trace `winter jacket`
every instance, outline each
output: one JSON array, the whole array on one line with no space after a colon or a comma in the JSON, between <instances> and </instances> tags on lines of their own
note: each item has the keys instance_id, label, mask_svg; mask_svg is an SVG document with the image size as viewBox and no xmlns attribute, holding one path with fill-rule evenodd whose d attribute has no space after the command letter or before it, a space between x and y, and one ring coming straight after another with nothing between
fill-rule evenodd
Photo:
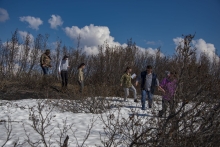
<instances>
[{"instance_id":1,"label":"winter jacket","mask_svg":"<svg viewBox=\"0 0 220 147\"><path fill-rule=\"evenodd\" d=\"M82 69L80 68L78 71L78 81L80 82L84 81L84 74Z\"/></svg>"},{"instance_id":2,"label":"winter jacket","mask_svg":"<svg viewBox=\"0 0 220 147\"><path fill-rule=\"evenodd\" d=\"M42 65L49 67L51 67L51 57L47 55L45 53L41 55L40 62L41 66L44 66Z\"/></svg>"},{"instance_id":3,"label":"winter jacket","mask_svg":"<svg viewBox=\"0 0 220 147\"><path fill-rule=\"evenodd\" d=\"M66 60L61 60L60 64L59 65L59 72L63 71L67 71L69 66L69 60L68 59Z\"/></svg>"},{"instance_id":4,"label":"winter jacket","mask_svg":"<svg viewBox=\"0 0 220 147\"><path fill-rule=\"evenodd\" d=\"M120 81L124 88L128 88L132 86L131 80L131 76L129 72L128 74L126 73L124 74L123 74Z\"/></svg>"},{"instance_id":5,"label":"winter jacket","mask_svg":"<svg viewBox=\"0 0 220 147\"><path fill-rule=\"evenodd\" d=\"M141 90L148 90L146 89L145 88L146 79L147 71L144 71L142 72L141 73L137 80L140 82L141 82ZM150 90L153 95L154 93L156 85L157 86L159 86L157 76L155 73L152 73L152 78Z\"/></svg>"},{"instance_id":6,"label":"winter jacket","mask_svg":"<svg viewBox=\"0 0 220 147\"><path fill-rule=\"evenodd\" d=\"M165 78L161 81L160 86L165 90L165 94L163 95L163 99L168 100L170 100L173 96L175 92L176 88L177 81L175 80L172 81L167 78Z\"/></svg>"}]
</instances>

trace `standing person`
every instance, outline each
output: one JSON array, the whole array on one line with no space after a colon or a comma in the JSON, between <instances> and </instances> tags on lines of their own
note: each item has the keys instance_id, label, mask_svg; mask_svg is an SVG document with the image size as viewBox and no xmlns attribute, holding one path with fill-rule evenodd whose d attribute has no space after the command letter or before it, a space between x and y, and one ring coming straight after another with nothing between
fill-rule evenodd
<instances>
[{"instance_id":1,"label":"standing person","mask_svg":"<svg viewBox=\"0 0 220 147\"><path fill-rule=\"evenodd\" d=\"M157 78L157 75L156 74L152 72L152 67L153 66L149 65L146 67L146 71L141 72L140 76L139 77L136 81L136 85L137 87L139 81L141 84L141 96L142 110L146 110L145 106L146 96L148 96L148 104L149 108L152 108L152 101L154 100L152 100L155 89L155 87L158 87L160 89L162 88L159 86L159 82Z\"/></svg>"},{"instance_id":2,"label":"standing person","mask_svg":"<svg viewBox=\"0 0 220 147\"><path fill-rule=\"evenodd\" d=\"M131 81L132 77L131 79L131 73L132 69L129 67L127 67L125 72L122 76L120 82L121 84L119 85L124 87L124 90L125 94L124 101L127 101L127 98L129 94L129 90L131 90L133 93L134 98L134 102L138 102L137 98L136 97L136 90L134 86L132 85Z\"/></svg>"},{"instance_id":3,"label":"standing person","mask_svg":"<svg viewBox=\"0 0 220 147\"><path fill-rule=\"evenodd\" d=\"M82 93L84 86L84 74L83 70L85 67L86 66L85 63L81 63L78 68L78 83L80 87L80 88L79 92Z\"/></svg>"},{"instance_id":4,"label":"standing person","mask_svg":"<svg viewBox=\"0 0 220 147\"><path fill-rule=\"evenodd\" d=\"M167 77L162 80L160 84L161 88L160 90L163 92L162 101L162 110L160 111L159 112L158 116L161 117L162 117L164 113L166 113L167 108L168 106L170 107L170 111L174 111L172 110L173 102L173 98L176 88L177 81L176 78L176 72L170 72Z\"/></svg>"},{"instance_id":5,"label":"standing person","mask_svg":"<svg viewBox=\"0 0 220 147\"><path fill-rule=\"evenodd\" d=\"M58 70L59 68L59 74L61 74L62 84L62 89L67 89L68 79L68 71L67 73L69 66L69 62L67 54L66 56L65 54L63 58L60 62Z\"/></svg>"},{"instance_id":6,"label":"standing person","mask_svg":"<svg viewBox=\"0 0 220 147\"><path fill-rule=\"evenodd\" d=\"M48 49L45 51L46 52L42 54L40 60L41 67L43 71L44 75L48 75L49 73L49 68L52 67L51 64L50 50Z\"/></svg>"}]
</instances>

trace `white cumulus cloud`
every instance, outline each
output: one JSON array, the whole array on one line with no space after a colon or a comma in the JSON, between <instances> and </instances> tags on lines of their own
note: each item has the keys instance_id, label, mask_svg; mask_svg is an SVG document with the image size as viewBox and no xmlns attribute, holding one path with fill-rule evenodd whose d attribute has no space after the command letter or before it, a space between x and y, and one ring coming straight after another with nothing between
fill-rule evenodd
<instances>
[{"instance_id":1,"label":"white cumulus cloud","mask_svg":"<svg viewBox=\"0 0 220 147\"><path fill-rule=\"evenodd\" d=\"M110 45L120 45L119 43L114 41L114 37L110 36L110 31L108 27L104 26L94 26L92 23L90 26L86 26L82 28L81 29L76 26L68 27L65 28L65 31L67 35L68 36L75 41L80 34L81 39L80 42L82 45L93 46L102 45L106 40L109 44Z\"/></svg>"},{"instance_id":2,"label":"white cumulus cloud","mask_svg":"<svg viewBox=\"0 0 220 147\"><path fill-rule=\"evenodd\" d=\"M34 38L33 35L29 33L25 31L18 31L18 32L20 36L23 40L24 42L26 38L28 34L29 34L31 43L33 40L34 42Z\"/></svg>"},{"instance_id":3,"label":"white cumulus cloud","mask_svg":"<svg viewBox=\"0 0 220 147\"><path fill-rule=\"evenodd\" d=\"M84 46L84 49L83 47L84 53L85 51L87 55L95 55L99 53L98 47L94 46L88 47L89 46Z\"/></svg>"},{"instance_id":4,"label":"white cumulus cloud","mask_svg":"<svg viewBox=\"0 0 220 147\"><path fill-rule=\"evenodd\" d=\"M76 26L68 27L64 28L64 30L67 36L68 36L76 43L77 43L77 39L79 36L80 34L80 44L84 49L85 52L89 54L94 54L98 53L98 47L99 45L103 45L106 40L111 48L113 46L118 46L121 44L119 43L114 41L114 37L110 36L110 31L108 27L104 26L95 26L92 24L88 26L86 26L84 27L80 29L80 28Z\"/></svg>"},{"instance_id":5,"label":"white cumulus cloud","mask_svg":"<svg viewBox=\"0 0 220 147\"><path fill-rule=\"evenodd\" d=\"M58 26L62 26L63 22L61 17L58 15L51 15L51 17L48 21L49 24L50 22L50 27L53 29L57 29Z\"/></svg>"},{"instance_id":6,"label":"white cumulus cloud","mask_svg":"<svg viewBox=\"0 0 220 147\"><path fill-rule=\"evenodd\" d=\"M218 62L219 58L216 54L215 52L216 50L214 46L214 44L208 43L204 40L203 39L199 39L197 40L192 40L192 44L194 48L195 46L196 50L197 58L199 58L201 54L206 54L209 58L212 62L214 58L215 59L216 59ZM180 44L183 48L184 43L183 45L183 38L179 37L177 37L173 39L174 43L175 43L176 47Z\"/></svg>"},{"instance_id":7,"label":"white cumulus cloud","mask_svg":"<svg viewBox=\"0 0 220 147\"><path fill-rule=\"evenodd\" d=\"M199 40L193 40L192 43L196 48L197 50L197 54L205 53L210 59L211 60L215 59L219 60L219 58L216 54L216 50L214 46L214 44L204 42L206 41L202 39L197 39Z\"/></svg>"},{"instance_id":8,"label":"white cumulus cloud","mask_svg":"<svg viewBox=\"0 0 220 147\"><path fill-rule=\"evenodd\" d=\"M29 27L33 29L38 30L40 25L44 24L43 23L43 22L40 18L36 18L31 16L22 16L24 17L20 17L20 21L29 23Z\"/></svg>"},{"instance_id":9,"label":"white cumulus cloud","mask_svg":"<svg viewBox=\"0 0 220 147\"><path fill-rule=\"evenodd\" d=\"M184 41L183 38L179 37L177 37L173 39L174 43L176 46L176 47L180 45L183 47L184 43L182 42Z\"/></svg>"},{"instance_id":10,"label":"white cumulus cloud","mask_svg":"<svg viewBox=\"0 0 220 147\"><path fill-rule=\"evenodd\" d=\"M151 56L156 57L156 55L158 51L158 49L154 49L150 47L148 48L144 48L137 46L138 48L141 52L142 53L147 53ZM160 57L164 57L165 56L161 51L160 53Z\"/></svg>"},{"instance_id":11,"label":"white cumulus cloud","mask_svg":"<svg viewBox=\"0 0 220 147\"><path fill-rule=\"evenodd\" d=\"M68 27L64 28L64 30L67 36L71 38L74 42L76 44L79 36L80 34L80 45L86 53L87 54L91 55L92 54L98 54L98 47L99 45L103 45L106 40L108 44L111 47L118 46L122 46L124 49L127 45L125 43L121 44L118 42L114 41L114 37L111 36L109 28L106 26L95 26L92 24L88 26L84 26L83 28L80 28L76 26ZM142 52L146 52L146 50L149 54L156 55L154 54L158 51L156 49L152 49L152 48L145 49L141 47L137 46L140 50Z\"/></svg>"},{"instance_id":12,"label":"white cumulus cloud","mask_svg":"<svg viewBox=\"0 0 220 147\"><path fill-rule=\"evenodd\" d=\"M9 19L9 15L7 11L8 10L6 10L2 8L0 8L0 22L4 22Z\"/></svg>"}]
</instances>

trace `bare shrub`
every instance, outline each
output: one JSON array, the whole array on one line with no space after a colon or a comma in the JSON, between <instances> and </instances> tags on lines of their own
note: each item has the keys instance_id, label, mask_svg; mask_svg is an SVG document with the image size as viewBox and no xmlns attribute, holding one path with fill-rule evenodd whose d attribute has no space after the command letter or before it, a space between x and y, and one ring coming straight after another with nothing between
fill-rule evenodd
<instances>
[{"instance_id":1,"label":"bare shrub","mask_svg":"<svg viewBox=\"0 0 220 147\"><path fill-rule=\"evenodd\" d=\"M6 132L6 139L5 142L0 146L4 147L9 140L11 140L12 136L11 132L12 134L12 128L11 119L9 115L7 120L2 120L0 121L1 123L4 122L4 127L6 131L2 131L5 132Z\"/></svg>"},{"instance_id":2,"label":"bare shrub","mask_svg":"<svg viewBox=\"0 0 220 147\"><path fill-rule=\"evenodd\" d=\"M79 48L80 36L77 49L63 45L59 39L53 57L53 67L45 89L41 86L46 83L43 78L39 64L39 55L48 47L47 42L49 35L44 36L39 34L34 41L34 45L31 49L27 36L23 44L23 55L17 58L18 52L18 48L21 44L17 36L16 30L11 39L4 44L1 43L0 48L1 55L0 64L0 78L6 80L0 83L2 96L10 92L18 93L21 88L33 89L36 93L43 92L43 97L54 98L50 95L54 93L58 94L58 98L63 97L70 100L70 103L57 104L64 111L71 111L75 113L84 111L97 114L104 112L113 107L105 97L116 96L121 97L123 92L119 86L119 80L126 66L131 66L137 74L144 70L147 64L151 64L154 68L160 81L164 76L164 70L170 70L178 72L177 81L177 88L173 100L172 106L167 113L165 118L161 118L151 119L147 121L150 125L143 123L144 120L136 116L137 112L133 111L132 117L127 118L122 116L111 113L106 116L107 120L103 119L105 126L106 139L102 139L104 146L116 146L120 144L125 144L128 146L215 146L219 145L220 132L219 123L219 115L220 103L219 99L220 91L220 62L215 59L210 60L206 54L196 55L196 51L191 42L195 35L185 35L182 43L177 47L174 56L169 56L161 57L160 54L161 49L159 47L156 55L152 55L148 52L140 51L131 38L127 43L127 47L117 46L119 47L109 47L107 41L99 47L99 53L96 55L87 55ZM57 86L60 82L57 76L57 68L58 60L63 54L68 54L70 58L69 81L69 90L65 93L60 92L60 86ZM79 94L77 88L77 66L82 62L86 63L85 78L85 89L83 94ZM34 122L31 126L35 127L41 137L41 142L43 143L45 132L38 127ZM47 119L52 119L49 114L46 118L42 117L38 121L43 122L43 126L47 126ZM14 73L17 65L19 65L18 76ZM25 57L29 53L30 61ZM30 145L35 143L29 139ZM117 108L121 105L115 105ZM71 100L77 99L76 102Z\"/></svg>"},{"instance_id":3,"label":"bare shrub","mask_svg":"<svg viewBox=\"0 0 220 147\"><path fill-rule=\"evenodd\" d=\"M31 121L30 127L35 130L35 132L39 134L40 137L38 141L34 142L32 140L34 139L31 139L31 134L28 133L26 129L25 124L23 124L24 129L27 139L27 143L31 146L38 146L41 144L42 144L46 147L50 147L50 146L55 143L51 141L52 136L53 138L54 132L53 128L51 128L51 124L53 117L56 117L51 113L54 107L50 108L46 108L43 101L37 103L37 108L33 107L29 108L29 118ZM48 109L46 114L43 114L43 110L46 109Z\"/></svg>"},{"instance_id":4,"label":"bare shrub","mask_svg":"<svg viewBox=\"0 0 220 147\"><path fill-rule=\"evenodd\" d=\"M219 97L220 91L215 88L219 88L219 76L215 74L219 72L219 67L216 66L216 63L212 63L207 58L207 56L203 55L198 62L195 58L195 48L192 48L190 44L194 36L189 35L184 38L185 45L177 47L177 54L173 57L169 59L170 67L168 68L177 71L178 75L177 79L178 81L177 89L173 99L174 103L167 113L167 118L161 118L149 119L145 125L141 122L145 119L140 119L136 116L139 112L135 112L128 118L121 116L119 112L116 117L114 113L109 113L106 117L110 119L104 120L103 121L105 125L104 129L108 139L102 139L103 146L115 146L119 145L136 146L218 146L220 142L218 141L219 135Z\"/></svg>"}]
</instances>

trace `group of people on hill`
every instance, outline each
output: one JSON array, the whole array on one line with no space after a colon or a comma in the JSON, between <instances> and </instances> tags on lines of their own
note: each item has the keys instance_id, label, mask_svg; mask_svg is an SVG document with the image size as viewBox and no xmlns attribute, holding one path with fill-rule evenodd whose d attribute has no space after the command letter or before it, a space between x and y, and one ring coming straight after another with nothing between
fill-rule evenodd
<instances>
[{"instance_id":1,"label":"group of people on hill","mask_svg":"<svg viewBox=\"0 0 220 147\"><path fill-rule=\"evenodd\" d=\"M67 90L68 80L68 74L69 62L68 58L70 58L66 55L65 54L59 64L58 68L58 72L61 76L62 82L62 90ZM48 75L49 73L49 68L51 68L52 67L51 62L50 51L48 48L41 56L40 60L40 64L44 75ZM82 92L84 87L84 76L83 69L84 69L86 65L85 63L81 63L78 67L78 76L79 92L83 93Z\"/></svg>"},{"instance_id":2,"label":"group of people on hill","mask_svg":"<svg viewBox=\"0 0 220 147\"><path fill-rule=\"evenodd\" d=\"M162 116L166 112L168 105L172 110L173 101L172 96L173 98L176 88L177 81L176 78L176 72L168 72L167 71L166 76L159 84L159 81L157 77L157 74L153 72L152 67L151 65L148 65L145 71L143 71L136 77L136 75L131 75L132 69L131 67L127 67L124 74L122 76L120 82L120 86L122 86L124 90L125 95L124 96L124 101L127 101L127 98L129 94L129 90L133 92L134 100L134 102L138 102L136 89L135 88L132 84L131 80L136 78L135 86L138 86L139 82L140 83L141 91L141 102L142 106L141 108L142 110L146 110L145 102L146 104L146 98L148 98L148 107L152 109L153 100L153 96L155 89L156 88L163 93L162 102L162 110L158 112L160 113L157 115ZM67 88L68 80L68 73L69 63L68 56L66 55L65 54L60 62L58 69L61 76L62 82L62 87L66 89ZM42 55L40 59L41 67L43 71L44 75L48 75L49 69L51 66L52 68L51 63L50 51L48 48ZM84 86L84 76L83 69L84 69L86 65L85 63L81 63L78 67L78 77L79 91L82 93Z\"/></svg>"},{"instance_id":3,"label":"group of people on hill","mask_svg":"<svg viewBox=\"0 0 220 147\"><path fill-rule=\"evenodd\" d=\"M131 80L135 78L136 77L135 87L136 85L137 87L140 82L141 90L141 102L142 106L141 108L142 110L146 110L146 105L145 107L146 99L147 96L148 100L148 108L152 108L153 99L153 95L156 88L163 93L162 100L162 110L160 110L158 114L161 118L166 111L168 106L172 109L173 103L173 98L176 88L177 83L176 76L176 72L168 72L167 71L166 76L159 84L159 81L157 77L157 74L153 72L151 64L146 67L146 70L141 72L139 76L131 75L132 69L131 67L127 67L125 72L122 76L120 82L120 86L123 86L125 95L124 100L125 101L127 101L127 98L129 94L129 90L133 92L134 100L134 102L138 102L136 94L137 93L135 88L132 84Z\"/></svg>"}]
</instances>

